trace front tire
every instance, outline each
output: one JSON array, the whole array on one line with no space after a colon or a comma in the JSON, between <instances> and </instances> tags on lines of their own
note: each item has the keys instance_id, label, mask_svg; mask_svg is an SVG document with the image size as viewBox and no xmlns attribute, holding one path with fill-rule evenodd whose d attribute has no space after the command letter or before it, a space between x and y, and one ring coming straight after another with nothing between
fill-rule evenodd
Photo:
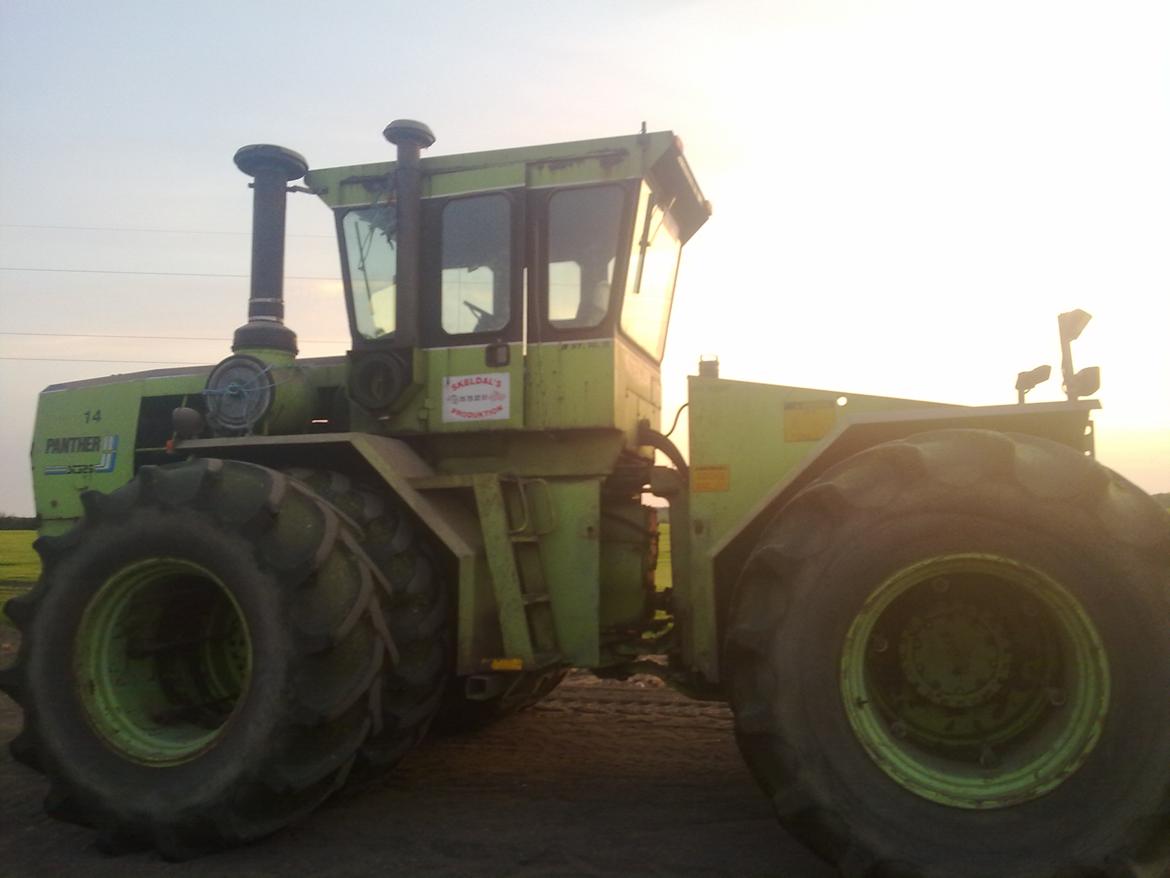
<instances>
[{"instance_id":1,"label":"front tire","mask_svg":"<svg viewBox=\"0 0 1170 878\"><path fill-rule=\"evenodd\" d=\"M379 688L394 649L379 606L385 583L358 544L358 534L334 509L284 474L238 461L201 460L162 467L144 467L132 482L110 495L85 494L85 518L67 535L37 540L44 567L40 583L26 596L9 602L7 610L24 635L17 661L0 682L24 709L24 730L10 746L15 757L47 775L53 784L45 807L52 816L96 827L100 845L111 852L146 845L175 860L264 836L311 811L341 785L376 724Z\"/></svg>"},{"instance_id":2,"label":"front tire","mask_svg":"<svg viewBox=\"0 0 1170 878\"><path fill-rule=\"evenodd\" d=\"M1170 851L1170 519L1134 486L1064 446L1034 438L965 429L926 434L870 449L833 468L791 502L768 528L744 568L733 601L726 650L740 748L784 824L847 876L1046 878L1143 874Z\"/></svg>"}]
</instances>

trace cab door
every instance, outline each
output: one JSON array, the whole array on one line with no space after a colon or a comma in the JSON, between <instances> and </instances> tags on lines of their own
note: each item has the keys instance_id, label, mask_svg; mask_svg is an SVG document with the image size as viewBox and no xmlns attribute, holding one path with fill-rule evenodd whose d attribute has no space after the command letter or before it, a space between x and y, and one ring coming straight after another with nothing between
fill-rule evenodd
<instances>
[{"instance_id":1,"label":"cab door","mask_svg":"<svg viewBox=\"0 0 1170 878\"><path fill-rule=\"evenodd\" d=\"M522 187L426 198L423 202L422 304L422 354L426 363L429 429L442 431L516 429L524 426L523 292L525 207Z\"/></svg>"},{"instance_id":2,"label":"cab door","mask_svg":"<svg viewBox=\"0 0 1170 878\"><path fill-rule=\"evenodd\" d=\"M606 427L615 426L615 338L619 304L629 258L632 203L637 180L530 188L528 202L530 245L528 337L528 426L541 428Z\"/></svg>"}]
</instances>

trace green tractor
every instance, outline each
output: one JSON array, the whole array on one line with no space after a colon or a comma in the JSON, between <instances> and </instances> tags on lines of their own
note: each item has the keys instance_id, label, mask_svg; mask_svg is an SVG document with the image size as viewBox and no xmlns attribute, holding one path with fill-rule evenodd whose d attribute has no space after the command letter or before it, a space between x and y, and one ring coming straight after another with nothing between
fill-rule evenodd
<instances>
[{"instance_id":1,"label":"green tractor","mask_svg":"<svg viewBox=\"0 0 1170 878\"><path fill-rule=\"evenodd\" d=\"M976 408L720 379L714 360L689 379L689 462L662 431L660 367L681 249L711 214L675 136L667 132L422 159L434 136L424 124L400 119L385 128L397 160L311 171L298 153L266 144L241 148L235 164L254 179L253 263L248 321L236 331L231 355L213 367L159 370L52 386L40 396L32 455L44 576L8 608L24 637L17 660L0 682L25 710L13 755L50 778L49 813L94 828L106 851L149 846L174 859L259 838L306 815L344 784L386 771L429 732L473 728L536 702L572 667L614 677L650 671L693 697L730 702L742 753L785 828L846 875L1005 878L1153 875L1170 846L1170 520L1145 493L1092 459L1093 370L1073 372L1067 346L1088 315L1062 315L1068 402ZM335 212L352 343L346 356L298 359L295 334L282 323L286 192L314 192ZM659 516L648 495L669 506L672 582L655 584Z\"/></svg>"}]
</instances>

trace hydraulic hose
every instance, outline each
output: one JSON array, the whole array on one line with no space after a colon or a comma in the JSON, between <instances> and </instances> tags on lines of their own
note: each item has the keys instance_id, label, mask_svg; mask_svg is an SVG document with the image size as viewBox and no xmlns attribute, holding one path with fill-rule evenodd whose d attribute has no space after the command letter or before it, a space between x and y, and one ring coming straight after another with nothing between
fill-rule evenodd
<instances>
[{"instance_id":1,"label":"hydraulic hose","mask_svg":"<svg viewBox=\"0 0 1170 878\"><path fill-rule=\"evenodd\" d=\"M664 453L684 478L689 480L689 466L676 445L665 435L658 431L651 428L648 421L644 420L639 422L638 427L637 440L639 444L649 446Z\"/></svg>"}]
</instances>

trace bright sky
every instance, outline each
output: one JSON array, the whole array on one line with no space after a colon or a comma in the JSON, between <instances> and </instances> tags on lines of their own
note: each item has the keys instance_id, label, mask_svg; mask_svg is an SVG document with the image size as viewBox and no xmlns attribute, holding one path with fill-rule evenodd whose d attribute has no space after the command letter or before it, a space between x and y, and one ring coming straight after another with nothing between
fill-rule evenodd
<instances>
[{"instance_id":1,"label":"bright sky","mask_svg":"<svg viewBox=\"0 0 1170 878\"><path fill-rule=\"evenodd\" d=\"M230 333L245 317L247 280L249 267L250 191L230 159L243 143L274 142L301 151L315 167L393 158L379 132L394 117L420 118L437 132L436 154L632 133L642 124L676 130L716 215L686 248L664 373L667 409L673 414L700 353L720 355L724 377L977 404L1014 402L1015 373L1046 362L1059 371L1056 313L1081 307L1095 316L1074 349L1078 366L1101 365L1098 457L1150 491L1170 491L1170 52L1170 6L1163 2L847 2L843 0L374 3L260 2L57 2L4 0L0 9L0 512L30 514L33 505L27 459L37 392L47 384L171 363L214 363L227 354ZM315 199L298 195L290 205L286 311L307 356L342 352L347 336L330 215ZM67 333L210 337L211 341L68 337ZM1028 397L1037 401L1062 398L1056 377Z\"/></svg>"}]
</instances>

